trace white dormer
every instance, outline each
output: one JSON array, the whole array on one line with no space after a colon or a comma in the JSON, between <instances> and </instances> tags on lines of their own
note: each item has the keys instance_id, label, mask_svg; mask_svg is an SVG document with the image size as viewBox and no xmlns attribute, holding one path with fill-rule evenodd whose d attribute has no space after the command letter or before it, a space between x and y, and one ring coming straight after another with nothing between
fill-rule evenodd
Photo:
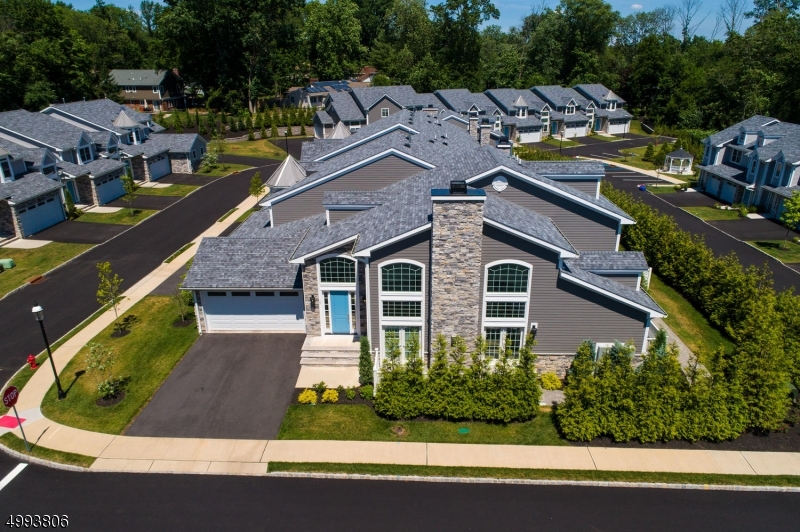
<instances>
[{"instance_id":1,"label":"white dormer","mask_svg":"<svg viewBox=\"0 0 800 532\"><path fill-rule=\"evenodd\" d=\"M10 155L4 150L0 147L0 182L9 182L14 180L14 175L10 159Z\"/></svg>"},{"instance_id":2,"label":"white dormer","mask_svg":"<svg viewBox=\"0 0 800 532\"><path fill-rule=\"evenodd\" d=\"M745 145L747 140L747 135L745 131L741 131L739 135L737 143L740 145Z\"/></svg>"},{"instance_id":3,"label":"white dormer","mask_svg":"<svg viewBox=\"0 0 800 532\"><path fill-rule=\"evenodd\" d=\"M550 110L549 106L545 104L545 106L541 109L540 114L540 118L543 124L546 125L549 123L550 114Z\"/></svg>"},{"instance_id":4,"label":"white dormer","mask_svg":"<svg viewBox=\"0 0 800 532\"><path fill-rule=\"evenodd\" d=\"M593 118L595 113L595 106L593 102L591 102L587 105L586 110L586 114L589 119Z\"/></svg>"},{"instance_id":5,"label":"white dormer","mask_svg":"<svg viewBox=\"0 0 800 532\"><path fill-rule=\"evenodd\" d=\"M571 104L567 106L564 114L567 115L574 115L575 113L575 105Z\"/></svg>"},{"instance_id":6,"label":"white dormer","mask_svg":"<svg viewBox=\"0 0 800 532\"><path fill-rule=\"evenodd\" d=\"M498 115L495 117L494 128L495 131L499 131L501 129L502 125L502 116Z\"/></svg>"},{"instance_id":7,"label":"white dormer","mask_svg":"<svg viewBox=\"0 0 800 532\"><path fill-rule=\"evenodd\" d=\"M521 95L515 100L514 106L517 111L517 116L521 118L526 118L527 116L528 107L527 103Z\"/></svg>"},{"instance_id":8,"label":"white dormer","mask_svg":"<svg viewBox=\"0 0 800 532\"><path fill-rule=\"evenodd\" d=\"M614 100L607 102L607 109L611 111L616 110L617 106L617 102Z\"/></svg>"},{"instance_id":9,"label":"white dormer","mask_svg":"<svg viewBox=\"0 0 800 532\"><path fill-rule=\"evenodd\" d=\"M82 136L77 147L78 164L86 164L94 160L93 156L92 143Z\"/></svg>"}]
</instances>

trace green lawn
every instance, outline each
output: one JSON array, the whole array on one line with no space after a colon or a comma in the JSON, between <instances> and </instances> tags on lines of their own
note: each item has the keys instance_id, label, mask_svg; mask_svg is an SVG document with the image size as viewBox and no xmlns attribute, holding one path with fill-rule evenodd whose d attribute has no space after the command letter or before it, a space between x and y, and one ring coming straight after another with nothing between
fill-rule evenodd
<instances>
[{"instance_id":1,"label":"green lawn","mask_svg":"<svg viewBox=\"0 0 800 532\"><path fill-rule=\"evenodd\" d=\"M662 186L647 186L647 189L650 193L659 195L668 194L672 194L677 193L673 185L664 185Z\"/></svg>"},{"instance_id":2,"label":"green lawn","mask_svg":"<svg viewBox=\"0 0 800 532\"><path fill-rule=\"evenodd\" d=\"M721 346L730 352L733 348L733 343L718 330L678 292L653 275L648 290L652 298L667 312L668 316L664 321L694 353L699 355L702 351L710 352Z\"/></svg>"},{"instance_id":3,"label":"green lawn","mask_svg":"<svg viewBox=\"0 0 800 532\"><path fill-rule=\"evenodd\" d=\"M262 140L234 142L226 144L226 153L232 155L252 157L281 160L286 157L286 152L268 140Z\"/></svg>"},{"instance_id":4,"label":"green lawn","mask_svg":"<svg viewBox=\"0 0 800 532\"><path fill-rule=\"evenodd\" d=\"M238 207L235 207L231 209L225 214L220 218L216 221L219 223L223 222L226 219L231 215L237 210L238 210Z\"/></svg>"},{"instance_id":5,"label":"green lawn","mask_svg":"<svg viewBox=\"0 0 800 532\"><path fill-rule=\"evenodd\" d=\"M368 464L326 463L304 463L270 462L268 466L268 472L305 472L405 476L429 476L483 478L549 480L628 482L666 483L681 484L714 485L790 486L800 486L800 476L781 475L771 476L640 472L616 471L491 468L473 467L456 467Z\"/></svg>"},{"instance_id":6,"label":"green lawn","mask_svg":"<svg viewBox=\"0 0 800 532\"><path fill-rule=\"evenodd\" d=\"M236 220L237 223L241 223L245 221L251 215L259 209L252 208L248 209L239 216Z\"/></svg>"},{"instance_id":7,"label":"green lawn","mask_svg":"<svg viewBox=\"0 0 800 532\"><path fill-rule=\"evenodd\" d=\"M145 188L141 187L136 190L136 195L163 196L186 196L200 187L195 185L173 184L169 186L161 188Z\"/></svg>"},{"instance_id":8,"label":"green lawn","mask_svg":"<svg viewBox=\"0 0 800 532\"><path fill-rule=\"evenodd\" d=\"M114 224L135 225L159 211L146 209L133 209L133 215L131 215L131 211L128 207L114 213L95 213L91 211L85 213L78 218L77 221L84 222Z\"/></svg>"},{"instance_id":9,"label":"green lawn","mask_svg":"<svg viewBox=\"0 0 800 532\"><path fill-rule=\"evenodd\" d=\"M713 207L700 206L698 207L683 207L684 210L706 221L732 220L736 220L740 219L738 210L721 209L717 209Z\"/></svg>"},{"instance_id":10,"label":"green lawn","mask_svg":"<svg viewBox=\"0 0 800 532\"><path fill-rule=\"evenodd\" d=\"M591 136L592 139L595 139L607 142L614 142L622 140L621 138L611 136L611 137L603 135L597 134L596 133Z\"/></svg>"},{"instance_id":11,"label":"green lawn","mask_svg":"<svg viewBox=\"0 0 800 532\"><path fill-rule=\"evenodd\" d=\"M166 259L165 259L164 263L170 263L176 258L180 255L186 250L194 244L191 242L186 244L180 248Z\"/></svg>"},{"instance_id":12,"label":"green lawn","mask_svg":"<svg viewBox=\"0 0 800 532\"><path fill-rule=\"evenodd\" d=\"M641 135L651 136L651 134L646 132L642 127L639 120L632 119L630 123L629 129L629 133Z\"/></svg>"},{"instance_id":13,"label":"green lawn","mask_svg":"<svg viewBox=\"0 0 800 532\"><path fill-rule=\"evenodd\" d=\"M0 436L0 443L13 450L26 455L54 462L89 468L96 458L83 455L58 451L38 446L29 441L31 445L31 452L27 451L23 440L10 433Z\"/></svg>"},{"instance_id":14,"label":"green lawn","mask_svg":"<svg viewBox=\"0 0 800 532\"><path fill-rule=\"evenodd\" d=\"M767 241L753 241L747 242L781 261L787 263L800 263L800 246L788 239L784 244L784 240L771 240Z\"/></svg>"},{"instance_id":15,"label":"green lawn","mask_svg":"<svg viewBox=\"0 0 800 532\"><path fill-rule=\"evenodd\" d=\"M0 259L7 258L15 259L16 267L0 273L0 298L12 290L25 284L26 280L37 275L41 275L94 246L90 244L80 244L52 242L41 247L33 249L0 248Z\"/></svg>"},{"instance_id":16,"label":"green lawn","mask_svg":"<svg viewBox=\"0 0 800 532\"><path fill-rule=\"evenodd\" d=\"M195 175L198 175L204 177L221 177L226 176L232 173L242 171L252 167L248 165L227 163L218 163L217 165L207 171L204 169L199 170Z\"/></svg>"},{"instance_id":17,"label":"green lawn","mask_svg":"<svg viewBox=\"0 0 800 532\"><path fill-rule=\"evenodd\" d=\"M546 138L543 142L550 145L557 147L566 148L576 146L583 146L580 143L572 140L566 140L561 141L557 139L551 138Z\"/></svg>"},{"instance_id":18,"label":"green lawn","mask_svg":"<svg viewBox=\"0 0 800 532\"><path fill-rule=\"evenodd\" d=\"M371 441L404 441L415 442L534 445L568 445L558 435L550 413L544 411L532 421L523 423L497 424L477 422L421 421L394 421L381 418L367 405L331 405L320 404L316 405L290 405L277 439L294 440L348 440ZM396 436L391 429L397 426L405 427L407 434L403 436ZM468 428L470 433L462 434L458 432L460 428Z\"/></svg>"},{"instance_id":19,"label":"green lawn","mask_svg":"<svg viewBox=\"0 0 800 532\"><path fill-rule=\"evenodd\" d=\"M637 168L654 171L656 168L653 162L643 161L642 158L646 149L646 145L645 147L629 148L623 150L619 150L620 155L620 159L616 159L623 164Z\"/></svg>"},{"instance_id":20,"label":"green lawn","mask_svg":"<svg viewBox=\"0 0 800 532\"><path fill-rule=\"evenodd\" d=\"M114 434L120 434L130 423L147 403L175 366L192 345L198 336L195 325L178 329L171 325L179 318L177 305L173 298L165 296L147 296L121 317L130 321L130 333L120 338L111 337L115 325L110 325L92 340L115 350L117 357L114 373L116 377L129 378L124 399L118 404L107 407L101 407L94 404L98 397L94 376L85 373L85 357L89 350L85 346L67 365L61 373L61 382L67 393L66 399L58 402L54 385L47 393L41 407L46 417L65 425L92 431Z\"/></svg>"}]
</instances>

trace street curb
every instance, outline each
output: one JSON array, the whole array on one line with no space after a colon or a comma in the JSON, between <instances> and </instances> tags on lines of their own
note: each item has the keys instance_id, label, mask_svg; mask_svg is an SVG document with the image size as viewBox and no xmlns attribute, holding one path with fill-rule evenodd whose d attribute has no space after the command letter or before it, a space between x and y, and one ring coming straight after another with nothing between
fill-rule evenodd
<instances>
[{"instance_id":1,"label":"street curb","mask_svg":"<svg viewBox=\"0 0 800 532\"><path fill-rule=\"evenodd\" d=\"M31 456L23 454L19 452L9 448L4 445L0 444L0 450L13 458L29 463L66 471L77 472L88 472L91 470L82 467L54 462Z\"/></svg>"},{"instance_id":2,"label":"street curb","mask_svg":"<svg viewBox=\"0 0 800 532\"><path fill-rule=\"evenodd\" d=\"M613 481L592 481L513 479L470 477L464 477L381 475L329 473L277 472L267 473L267 477L292 478L304 478L342 480L367 480L390 481L451 483L474 484L500 484L523 485L558 486L599 487L691 490L714 491L778 492L800 493L800 487L725 485L681 484Z\"/></svg>"}]
</instances>

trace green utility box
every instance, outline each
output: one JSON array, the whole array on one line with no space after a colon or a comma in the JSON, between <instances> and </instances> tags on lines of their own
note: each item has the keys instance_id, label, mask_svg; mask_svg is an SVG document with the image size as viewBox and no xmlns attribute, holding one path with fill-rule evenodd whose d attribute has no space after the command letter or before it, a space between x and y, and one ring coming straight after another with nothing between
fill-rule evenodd
<instances>
[{"instance_id":1,"label":"green utility box","mask_svg":"<svg viewBox=\"0 0 800 532\"><path fill-rule=\"evenodd\" d=\"M6 259L0 259L0 265L2 265L4 269L10 269L15 267L15 263L13 259L8 258Z\"/></svg>"}]
</instances>

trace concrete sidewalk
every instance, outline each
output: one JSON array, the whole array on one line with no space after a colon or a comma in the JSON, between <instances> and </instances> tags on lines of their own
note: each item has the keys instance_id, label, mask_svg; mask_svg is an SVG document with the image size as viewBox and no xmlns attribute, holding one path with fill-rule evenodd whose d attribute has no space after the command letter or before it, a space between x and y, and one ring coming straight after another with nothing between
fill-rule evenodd
<instances>
[{"instance_id":1,"label":"concrete sidewalk","mask_svg":"<svg viewBox=\"0 0 800 532\"><path fill-rule=\"evenodd\" d=\"M134 437L90 432L61 425L42 416L39 408L44 396L54 382L51 371L37 371L20 394L17 408L26 420L23 424L28 439L38 446L97 458L90 469L107 471L186 472L217 474L265 474L269 461L301 462L372 463L441 466L478 466L482 467L698 473L765 475L800 475L800 453L757 452L580 447L450 444L396 442L255 440ZM125 293L118 311L125 312L187 263L199 247L195 244L168 264L162 264ZM104 313L53 353L53 359L60 372L83 346L114 321L114 311ZM202 237L219 235L235 221L233 216L215 223L193 242L198 243ZM249 197L238 206L244 210L253 204ZM10 432L22 437L18 427Z\"/></svg>"}]
</instances>

